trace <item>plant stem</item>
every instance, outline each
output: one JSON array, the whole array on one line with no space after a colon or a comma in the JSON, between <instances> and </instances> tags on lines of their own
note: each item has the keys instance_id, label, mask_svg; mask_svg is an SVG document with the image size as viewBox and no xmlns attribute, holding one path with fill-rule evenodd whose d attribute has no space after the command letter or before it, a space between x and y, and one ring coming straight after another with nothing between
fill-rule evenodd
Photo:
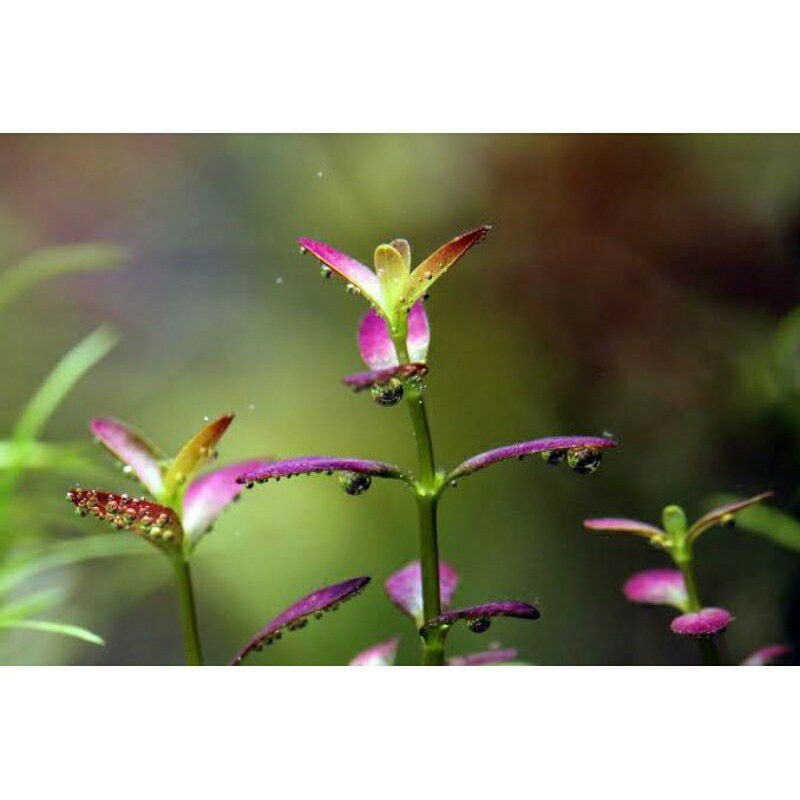
<instances>
[{"instance_id":1,"label":"plant stem","mask_svg":"<svg viewBox=\"0 0 800 800\"><path fill-rule=\"evenodd\" d=\"M426 622L441 613L437 516L438 501L437 480L433 448L424 400L419 387L410 387L406 397L418 453L419 467L419 476L416 488L419 528L420 557L423 597L423 617ZM422 637L422 664L427 665L444 665L443 641L434 641Z\"/></svg>"},{"instance_id":2,"label":"plant stem","mask_svg":"<svg viewBox=\"0 0 800 800\"><path fill-rule=\"evenodd\" d=\"M423 599L423 617L425 622L439 615L441 610L437 517L439 485L429 421L421 387L414 382L406 385L405 397L417 450L419 470L418 479L414 486L418 511L420 558ZM421 637L422 665L444 666L444 640L439 636L434 635L429 637ZM399 361L406 364L410 361L406 346L406 331L402 331L401 335L393 337Z\"/></svg>"},{"instance_id":3,"label":"plant stem","mask_svg":"<svg viewBox=\"0 0 800 800\"><path fill-rule=\"evenodd\" d=\"M694 574L693 558L690 551L687 551L675 557L675 562L682 574L687 593L689 612L699 612L703 607L699 595ZM720 666L720 659L716 644L712 638L699 638L698 642L703 664L709 666Z\"/></svg>"},{"instance_id":4,"label":"plant stem","mask_svg":"<svg viewBox=\"0 0 800 800\"><path fill-rule=\"evenodd\" d=\"M184 638L187 664L191 666L201 666L203 661L197 619L196 609L190 569L189 562L183 554L178 554L171 559L175 570L176 582L180 600L181 622Z\"/></svg>"}]
</instances>

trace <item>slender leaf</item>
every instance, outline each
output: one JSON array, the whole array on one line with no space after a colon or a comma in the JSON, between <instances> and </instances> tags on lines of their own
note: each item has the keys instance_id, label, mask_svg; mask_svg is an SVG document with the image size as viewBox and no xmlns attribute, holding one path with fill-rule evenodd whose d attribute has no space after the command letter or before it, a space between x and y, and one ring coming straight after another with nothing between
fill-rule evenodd
<instances>
[{"instance_id":1,"label":"slender leaf","mask_svg":"<svg viewBox=\"0 0 800 800\"><path fill-rule=\"evenodd\" d=\"M759 505L744 509L736 514L736 525L770 539L774 542L786 548L800 552L800 521L786 513L770 506L763 506ZM722 501L731 499L726 497Z\"/></svg>"},{"instance_id":2,"label":"slender leaf","mask_svg":"<svg viewBox=\"0 0 800 800\"><path fill-rule=\"evenodd\" d=\"M19 557L0 566L0 593L6 592L35 575L54 569L99 558L147 554L152 552L133 537L114 537L104 533L67 540L50 546L45 550Z\"/></svg>"},{"instance_id":3,"label":"slender leaf","mask_svg":"<svg viewBox=\"0 0 800 800\"><path fill-rule=\"evenodd\" d=\"M59 588L51 588L29 594L0 606L0 622L31 617L53 607L63 599L65 592Z\"/></svg>"},{"instance_id":4,"label":"slender leaf","mask_svg":"<svg viewBox=\"0 0 800 800\"><path fill-rule=\"evenodd\" d=\"M13 437L17 442L36 438L42 430L52 414L84 374L109 353L118 340L117 335L107 327L103 326L90 334L63 356L25 407L13 430Z\"/></svg>"},{"instance_id":5,"label":"slender leaf","mask_svg":"<svg viewBox=\"0 0 800 800\"><path fill-rule=\"evenodd\" d=\"M34 620L25 619L21 620L0 620L0 628L23 629L58 634L75 638L100 646L104 646L105 642L101 637L85 628L72 624L41 620Z\"/></svg>"},{"instance_id":6,"label":"slender leaf","mask_svg":"<svg viewBox=\"0 0 800 800\"><path fill-rule=\"evenodd\" d=\"M29 442L0 441L0 470L12 469L21 470L50 470L62 473L73 473L77 471L99 472L100 465L82 452L85 448L80 445L41 442L37 441Z\"/></svg>"},{"instance_id":7,"label":"slender leaf","mask_svg":"<svg viewBox=\"0 0 800 800\"><path fill-rule=\"evenodd\" d=\"M57 246L40 250L28 256L18 263L0 274L0 310L40 281L63 274L74 272L90 272L119 267L124 261L127 255L121 247L108 243L97 243L93 244L73 244Z\"/></svg>"}]
</instances>

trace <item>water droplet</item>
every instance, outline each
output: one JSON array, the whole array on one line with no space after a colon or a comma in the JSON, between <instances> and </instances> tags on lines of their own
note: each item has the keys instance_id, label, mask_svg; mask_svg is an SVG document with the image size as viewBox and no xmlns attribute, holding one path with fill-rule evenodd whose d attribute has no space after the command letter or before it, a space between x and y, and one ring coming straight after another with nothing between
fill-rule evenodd
<instances>
[{"instance_id":1,"label":"water droplet","mask_svg":"<svg viewBox=\"0 0 800 800\"><path fill-rule=\"evenodd\" d=\"M323 264L320 268L320 273L323 278L327 279L331 278L332 274L332 270L328 266Z\"/></svg>"},{"instance_id":2,"label":"water droplet","mask_svg":"<svg viewBox=\"0 0 800 800\"><path fill-rule=\"evenodd\" d=\"M283 283L283 279L282 277L278 277L274 280L277 285L281 285Z\"/></svg>"},{"instance_id":3,"label":"water droplet","mask_svg":"<svg viewBox=\"0 0 800 800\"><path fill-rule=\"evenodd\" d=\"M360 291L357 286L351 283L347 283L346 289L350 294L355 295L359 295Z\"/></svg>"},{"instance_id":4,"label":"water droplet","mask_svg":"<svg viewBox=\"0 0 800 800\"><path fill-rule=\"evenodd\" d=\"M491 619L488 617L479 617L468 620L467 625L470 630L475 633L482 633L488 630L491 624Z\"/></svg>"},{"instance_id":5,"label":"water droplet","mask_svg":"<svg viewBox=\"0 0 800 800\"><path fill-rule=\"evenodd\" d=\"M203 419L203 421L207 423L210 421L210 417L208 416L204 416Z\"/></svg>"},{"instance_id":6,"label":"water droplet","mask_svg":"<svg viewBox=\"0 0 800 800\"><path fill-rule=\"evenodd\" d=\"M372 395L376 404L387 407L394 406L403 398L404 394L403 384L394 377L386 384L382 386L376 386L372 388Z\"/></svg>"},{"instance_id":7,"label":"water droplet","mask_svg":"<svg viewBox=\"0 0 800 800\"><path fill-rule=\"evenodd\" d=\"M567 464L571 469L579 474L590 474L597 470L602 459L602 454L598 449L591 447L575 447L569 449L567 453Z\"/></svg>"},{"instance_id":8,"label":"water droplet","mask_svg":"<svg viewBox=\"0 0 800 800\"><path fill-rule=\"evenodd\" d=\"M316 172L316 176L319 180L320 179L322 178L324 174L323 171L320 170Z\"/></svg>"},{"instance_id":9,"label":"water droplet","mask_svg":"<svg viewBox=\"0 0 800 800\"><path fill-rule=\"evenodd\" d=\"M339 481L341 486L348 495L355 496L362 494L370 488L371 484L371 476L367 474L352 472L342 472L339 477Z\"/></svg>"},{"instance_id":10,"label":"water droplet","mask_svg":"<svg viewBox=\"0 0 800 800\"><path fill-rule=\"evenodd\" d=\"M554 449L556 450L544 451L540 453L542 460L551 465L558 465L566 458L567 451L563 449Z\"/></svg>"},{"instance_id":11,"label":"water droplet","mask_svg":"<svg viewBox=\"0 0 800 800\"><path fill-rule=\"evenodd\" d=\"M735 526L735 519L734 514L730 513L722 516L720 520L721 524L729 529L729 530L733 530Z\"/></svg>"}]
</instances>

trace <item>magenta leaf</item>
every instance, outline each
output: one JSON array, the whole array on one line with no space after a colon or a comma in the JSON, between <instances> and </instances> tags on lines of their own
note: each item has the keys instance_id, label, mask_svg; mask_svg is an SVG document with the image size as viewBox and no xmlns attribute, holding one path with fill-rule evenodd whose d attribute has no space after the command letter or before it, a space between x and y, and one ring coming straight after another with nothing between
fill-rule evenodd
<instances>
[{"instance_id":1,"label":"magenta leaf","mask_svg":"<svg viewBox=\"0 0 800 800\"><path fill-rule=\"evenodd\" d=\"M406 475L396 466L379 461L329 456L307 456L278 461L263 461L245 471L237 477L237 483L248 485L306 474L323 473L331 475L336 472L341 472L376 477L399 479L405 479Z\"/></svg>"},{"instance_id":2,"label":"magenta leaf","mask_svg":"<svg viewBox=\"0 0 800 800\"><path fill-rule=\"evenodd\" d=\"M535 620L540 617L539 611L532 605L519 601L495 601L487 603L446 612L431 619L420 628L423 635L432 630L441 627L449 627L461 620L465 620L470 630L476 633L485 632L490 626L492 618L501 616Z\"/></svg>"},{"instance_id":3,"label":"magenta leaf","mask_svg":"<svg viewBox=\"0 0 800 800\"><path fill-rule=\"evenodd\" d=\"M726 504L710 511L692 524L687 535L690 541L696 539L699 535L712 526L733 521L734 514L773 496L773 492L767 491L750 498Z\"/></svg>"},{"instance_id":4,"label":"magenta leaf","mask_svg":"<svg viewBox=\"0 0 800 800\"><path fill-rule=\"evenodd\" d=\"M350 666L391 666L395 663L399 642L399 637L393 637L393 638L375 645L363 651L354 657L350 662Z\"/></svg>"},{"instance_id":5,"label":"magenta leaf","mask_svg":"<svg viewBox=\"0 0 800 800\"><path fill-rule=\"evenodd\" d=\"M515 660L518 656L517 650L512 648L491 650L493 649L476 653L451 657L448 661L449 666L484 666L495 665Z\"/></svg>"},{"instance_id":6,"label":"magenta leaf","mask_svg":"<svg viewBox=\"0 0 800 800\"><path fill-rule=\"evenodd\" d=\"M637 603L672 606L684 611L688 600L687 593L683 577L679 570L671 569L650 569L633 574L624 584L623 591L628 600Z\"/></svg>"},{"instance_id":7,"label":"magenta leaf","mask_svg":"<svg viewBox=\"0 0 800 800\"><path fill-rule=\"evenodd\" d=\"M491 450L472 457L455 468L447 477L448 482L477 471L497 462L513 458L522 459L529 455L536 453L546 454L545 458L555 464L558 456L566 458L572 468L579 472L592 472L599 462L601 449L618 446L616 441L606 437L582 436L562 436L531 440Z\"/></svg>"},{"instance_id":8,"label":"magenta leaf","mask_svg":"<svg viewBox=\"0 0 800 800\"><path fill-rule=\"evenodd\" d=\"M302 237L298 240L303 250L309 252L325 265L336 273L375 306L382 307L382 291L379 279L371 269L362 263L324 243Z\"/></svg>"},{"instance_id":9,"label":"magenta leaf","mask_svg":"<svg viewBox=\"0 0 800 800\"><path fill-rule=\"evenodd\" d=\"M402 381L424 377L428 371L427 365L420 363L412 363L375 370L364 371L347 376L343 379L343 383L357 392L376 387L384 386L394 379Z\"/></svg>"},{"instance_id":10,"label":"magenta leaf","mask_svg":"<svg viewBox=\"0 0 800 800\"><path fill-rule=\"evenodd\" d=\"M392 603L402 612L414 619L418 627L424 623L421 568L420 561L414 561L392 574L385 582L385 589ZM440 599L443 608L448 608L451 602L459 581L458 573L446 562L440 559L439 565Z\"/></svg>"},{"instance_id":11,"label":"magenta leaf","mask_svg":"<svg viewBox=\"0 0 800 800\"><path fill-rule=\"evenodd\" d=\"M366 365L372 369L383 369L398 365L399 361L386 321L372 308L365 316L360 324L358 338L360 353ZM421 301L414 305L408 315L408 330L406 344L409 357L412 362L425 362L430 342L430 327L424 305Z\"/></svg>"},{"instance_id":12,"label":"magenta leaf","mask_svg":"<svg viewBox=\"0 0 800 800\"><path fill-rule=\"evenodd\" d=\"M762 666L771 664L775 661L791 654L794 652L794 648L786 644L781 643L763 647L751 654L741 662L741 666Z\"/></svg>"},{"instance_id":13,"label":"magenta leaf","mask_svg":"<svg viewBox=\"0 0 800 800\"><path fill-rule=\"evenodd\" d=\"M658 537L665 537L665 532L657 527L641 521L623 518L596 518L584 520L583 525L590 530L631 533L649 538Z\"/></svg>"},{"instance_id":14,"label":"magenta leaf","mask_svg":"<svg viewBox=\"0 0 800 800\"><path fill-rule=\"evenodd\" d=\"M68 492L67 497L75 506L78 512L84 516L93 516L108 523L118 530L129 530L140 534L152 543L161 546L176 546L181 543L183 535L181 524L173 510L144 498L132 498L125 494L119 494L98 490L88 490L77 488Z\"/></svg>"},{"instance_id":15,"label":"magenta leaf","mask_svg":"<svg viewBox=\"0 0 800 800\"><path fill-rule=\"evenodd\" d=\"M686 613L673 619L670 626L672 631L677 634L698 637L710 636L724 630L729 625L733 618L729 611L715 607L707 607L695 612Z\"/></svg>"},{"instance_id":16,"label":"magenta leaf","mask_svg":"<svg viewBox=\"0 0 800 800\"><path fill-rule=\"evenodd\" d=\"M305 627L311 617L320 618L324 612L335 610L340 603L361 593L371 579L367 577L357 577L340 583L319 589L307 595L282 612L251 638L232 660L231 665L238 665L250 652L257 651L281 638L284 631L293 631Z\"/></svg>"},{"instance_id":17,"label":"magenta leaf","mask_svg":"<svg viewBox=\"0 0 800 800\"><path fill-rule=\"evenodd\" d=\"M236 480L242 473L255 468L264 463L264 459L259 459L232 464L201 476L188 485L183 500L183 523L185 531L195 542L209 530L223 510L240 496L243 486Z\"/></svg>"},{"instance_id":18,"label":"magenta leaf","mask_svg":"<svg viewBox=\"0 0 800 800\"><path fill-rule=\"evenodd\" d=\"M122 463L126 473L132 473L150 493L157 496L163 491L164 485L160 462L163 457L156 447L126 424L112 418L95 418L90 421L89 430L111 454Z\"/></svg>"}]
</instances>

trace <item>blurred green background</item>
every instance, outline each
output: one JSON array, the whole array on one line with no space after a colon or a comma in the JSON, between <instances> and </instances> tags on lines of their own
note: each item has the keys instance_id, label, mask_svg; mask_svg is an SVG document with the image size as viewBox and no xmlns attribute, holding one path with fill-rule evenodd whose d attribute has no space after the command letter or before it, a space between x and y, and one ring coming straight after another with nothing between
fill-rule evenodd
<instances>
[{"instance_id":1,"label":"blurred green background","mask_svg":"<svg viewBox=\"0 0 800 800\"><path fill-rule=\"evenodd\" d=\"M622 515L656 521L664 504L677 501L695 518L715 492L753 493L773 487L779 508L798 508L798 398L774 367L771 350L781 321L800 301L800 138L783 136L251 135L0 136L0 265L9 265L39 247L68 242L111 241L129 248L131 261L123 270L54 278L6 308L0 320L1 439L54 362L81 338L106 321L120 332L120 345L80 382L46 428L47 440L81 442L97 466L68 475L28 473L14 495L21 526L5 535L55 542L105 531L99 524L73 517L63 492L79 481L117 490L136 490L88 440L88 417L109 414L134 424L171 453L210 417L233 410L238 416L222 443L220 463L257 455L351 454L413 465L414 450L404 408L383 409L341 387L340 377L361 368L354 333L365 306L298 254L297 236L322 239L368 263L376 243L408 237L417 259L465 229L490 221L496 228L436 287L428 307L432 326L428 399L438 459L448 466L489 447L544 435L613 432L623 444L588 478L532 461L502 464L463 481L441 503L441 552L462 575L457 604L511 597L538 601L543 619L533 624L500 619L482 638L458 629L450 636L450 652L480 650L490 641L518 647L522 658L540 664L695 663L696 648L669 633L667 611L628 605L619 588L631 571L668 562L640 540L587 533L580 525L585 516ZM375 579L365 595L252 659L256 664L343 664L365 646L402 632L400 663L416 663L415 631L386 600L381 582L416 555L415 508L401 484L377 482L363 497L348 498L333 480L316 477L258 487L226 513L198 550L194 570L207 661L221 664L264 622L299 596L321 585L364 573ZM142 541L135 553L37 575L35 587L64 590L56 617L86 626L106 637L106 647L33 632L3 633L0 656L5 663L181 664L182 644L169 564ZM701 540L697 553L699 584L706 603L730 608L737 617L725 640L732 660L769 641L800 639L800 555L747 532L715 530Z\"/></svg>"}]
</instances>

